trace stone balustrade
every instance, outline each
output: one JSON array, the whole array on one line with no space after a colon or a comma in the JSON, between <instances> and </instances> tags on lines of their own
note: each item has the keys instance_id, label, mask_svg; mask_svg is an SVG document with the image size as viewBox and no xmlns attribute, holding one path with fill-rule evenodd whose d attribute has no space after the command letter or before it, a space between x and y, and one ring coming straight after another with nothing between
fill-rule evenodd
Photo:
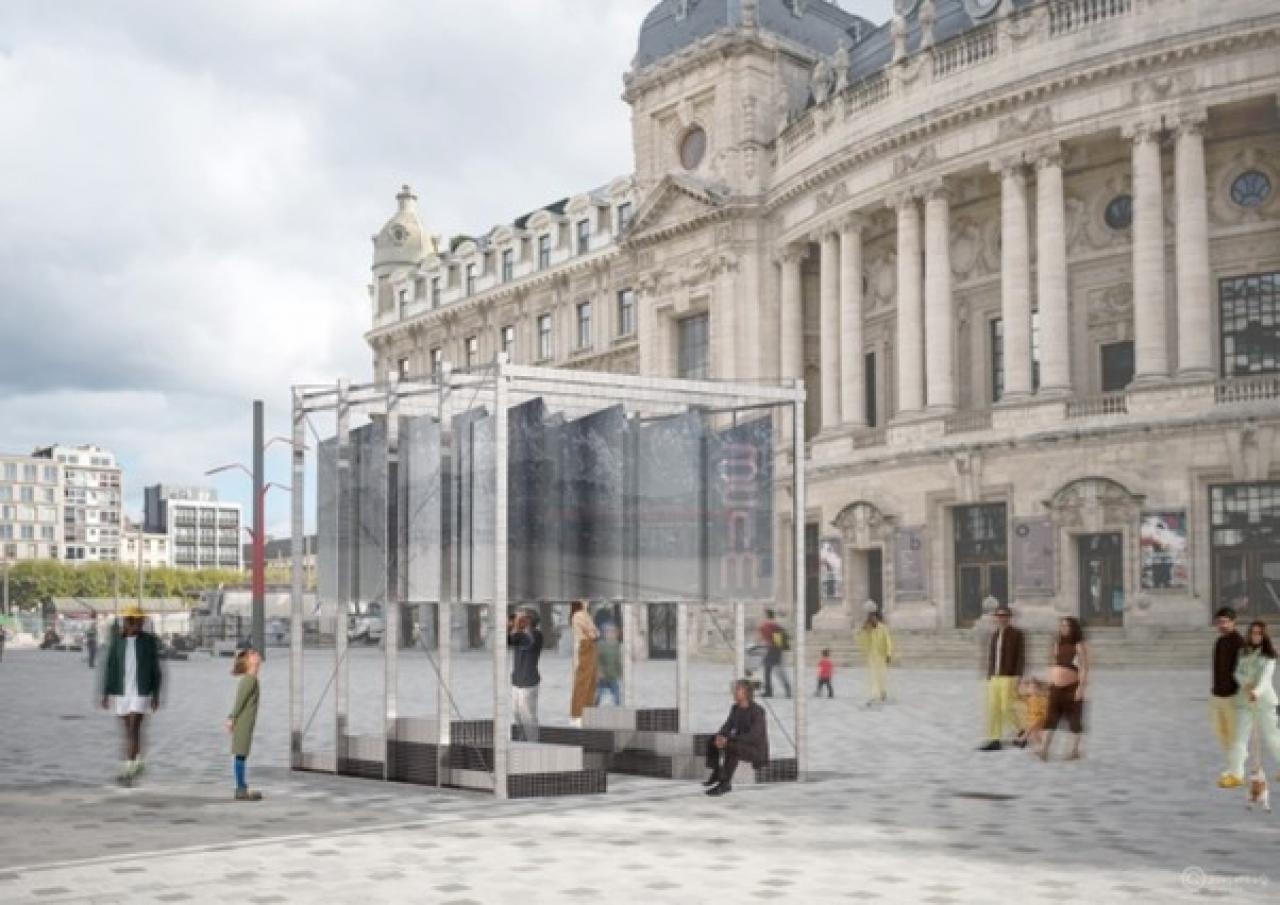
<instances>
[{"instance_id":1,"label":"stone balustrade","mask_svg":"<svg viewBox=\"0 0 1280 905\"><path fill-rule=\"evenodd\" d=\"M1090 27L1100 22L1127 15L1133 11L1133 0L1051 0L1048 10L1048 35L1054 38L1074 33Z\"/></svg>"},{"instance_id":2,"label":"stone balustrade","mask_svg":"<svg viewBox=\"0 0 1280 905\"><path fill-rule=\"evenodd\" d=\"M997 35L995 26L989 25L965 33L934 48L931 56L933 77L940 80L994 58L997 52Z\"/></svg>"},{"instance_id":3,"label":"stone balustrade","mask_svg":"<svg viewBox=\"0 0 1280 905\"><path fill-rule=\"evenodd\" d=\"M1255 377L1226 379L1216 382L1214 390L1214 403L1220 405L1280 400L1280 375L1263 375Z\"/></svg>"},{"instance_id":4,"label":"stone balustrade","mask_svg":"<svg viewBox=\"0 0 1280 905\"><path fill-rule=\"evenodd\" d=\"M1128 415L1128 398L1126 392L1116 392L1070 400L1066 404L1066 419L1079 419L1103 416Z\"/></svg>"}]
</instances>

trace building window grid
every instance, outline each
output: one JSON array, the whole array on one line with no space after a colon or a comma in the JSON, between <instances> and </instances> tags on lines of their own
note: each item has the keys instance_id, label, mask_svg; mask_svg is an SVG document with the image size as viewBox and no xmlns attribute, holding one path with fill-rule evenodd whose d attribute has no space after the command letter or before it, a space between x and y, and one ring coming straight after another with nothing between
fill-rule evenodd
<instances>
[{"instance_id":1,"label":"building window grid","mask_svg":"<svg viewBox=\"0 0 1280 905\"><path fill-rule=\"evenodd\" d=\"M1239 546L1248 543L1280 542L1280 482L1259 482L1261 483L1215 485L1210 488L1212 546L1217 547Z\"/></svg>"},{"instance_id":2,"label":"building window grid","mask_svg":"<svg viewBox=\"0 0 1280 905\"><path fill-rule=\"evenodd\" d=\"M474 335L466 338L464 345L466 366L468 370L474 369L479 364L479 350L478 337Z\"/></svg>"},{"instance_id":3,"label":"building window grid","mask_svg":"<svg viewBox=\"0 0 1280 905\"><path fill-rule=\"evenodd\" d=\"M589 219L584 219L577 222L576 226L577 236L577 254L581 255L586 254L590 251L590 236L591 232Z\"/></svg>"},{"instance_id":4,"label":"building window grid","mask_svg":"<svg viewBox=\"0 0 1280 905\"><path fill-rule=\"evenodd\" d=\"M635 306L634 291L629 288L620 290L617 294L617 307L618 327L617 332L619 337L626 337L635 334Z\"/></svg>"},{"instance_id":5,"label":"building window grid","mask_svg":"<svg viewBox=\"0 0 1280 905\"><path fill-rule=\"evenodd\" d=\"M991 374L992 402L1000 402L1004 395L1005 379L1004 371L1003 318L995 318L990 321ZM1040 320L1038 310L1033 309L1031 324L1031 366L1032 392L1038 391L1040 384L1040 348L1041 344L1040 329Z\"/></svg>"},{"instance_id":6,"label":"building window grid","mask_svg":"<svg viewBox=\"0 0 1280 905\"><path fill-rule=\"evenodd\" d=\"M1268 272L1221 279L1219 284L1220 331L1221 337L1221 373L1223 377L1241 377L1280 372L1280 272Z\"/></svg>"},{"instance_id":7,"label":"building window grid","mask_svg":"<svg viewBox=\"0 0 1280 905\"><path fill-rule=\"evenodd\" d=\"M501 327L500 336L500 340L501 350L509 362L514 360L515 354L515 328L512 324Z\"/></svg>"},{"instance_id":8,"label":"building window grid","mask_svg":"<svg viewBox=\"0 0 1280 905\"><path fill-rule=\"evenodd\" d=\"M514 249L504 249L501 254L501 278L503 282L508 282L512 280L514 276Z\"/></svg>"},{"instance_id":9,"label":"building window grid","mask_svg":"<svg viewBox=\"0 0 1280 905\"><path fill-rule=\"evenodd\" d=\"M678 348L677 359L678 377L687 379L707 379L710 375L709 364L709 318L705 313L680 320L678 327Z\"/></svg>"},{"instance_id":10,"label":"building window grid","mask_svg":"<svg viewBox=\"0 0 1280 905\"><path fill-rule=\"evenodd\" d=\"M472 263L466 265L465 272L465 295L470 296L475 292L476 278L476 265Z\"/></svg>"},{"instance_id":11,"label":"building window grid","mask_svg":"<svg viewBox=\"0 0 1280 905\"><path fill-rule=\"evenodd\" d=\"M553 351L552 315L544 314L537 319L538 335L538 361L545 361L551 359Z\"/></svg>"},{"instance_id":12,"label":"building window grid","mask_svg":"<svg viewBox=\"0 0 1280 905\"><path fill-rule=\"evenodd\" d=\"M633 212L633 206L631 202L624 202L618 205L617 210L618 232L625 232L631 224Z\"/></svg>"},{"instance_id":13,"label":"building window grid","mask_svg":"<svg viewBox=\"0 0 1280 905\"><path fill-rule=\"evenodd\" d=\"M543 234L538 237L538 256L537 265L539 270L545 269L550 266L551 250L551 238L549 234Z\"/></svg>"},{"instance_id":14,"label":"building window grid","mask_svg":"<svg viewBox=\"0 0 1280 905\"><path fill-rule=\"evenodd\" d=\"M592 318L592 304L589 300L579 303L576 307L577 340L576 349L581 350L591 349L593 343Z\"/></svg>"}]
</instances>

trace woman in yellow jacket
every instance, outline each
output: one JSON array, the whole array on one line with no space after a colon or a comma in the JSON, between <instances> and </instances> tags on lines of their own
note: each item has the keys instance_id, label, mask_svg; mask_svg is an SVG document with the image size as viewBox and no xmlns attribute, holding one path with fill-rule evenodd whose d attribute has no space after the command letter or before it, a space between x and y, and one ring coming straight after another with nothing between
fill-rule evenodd
<instances>
[{"instance_id":1,"label":"woman in yellow jacket","mask_svg":"<svg viewBox=\"0 0 1280 905\"><path fill-rule=\"evenodd\" d=\"M864 607L867 613L866 621L857 633L858 647L866 657L871 686L871 692L866 706L885 702L887 698L888 665L893 653L892 639L887 627L880 617L876 604L872 601L867 601Z\"/></svg>"}]
</instances>

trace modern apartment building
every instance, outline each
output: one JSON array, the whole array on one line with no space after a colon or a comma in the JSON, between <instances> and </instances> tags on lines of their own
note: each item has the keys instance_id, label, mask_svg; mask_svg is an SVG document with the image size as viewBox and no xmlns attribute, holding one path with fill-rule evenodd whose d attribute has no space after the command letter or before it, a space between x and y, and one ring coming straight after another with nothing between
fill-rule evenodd
<instances>
[{"instance_id":1,"label":"modern apartment building","mask_svg":"<svg viewBox=\"0 0 1280 905\"><path fill-rule=\"evenodd\" d=\"M141 558L144 569L172 566L172 544L169 536L164 533L149 532L140 524L128 523L121 537L121 559L127 565L136 566L139 559L139 548L141 544Z\"/></svg>"},{"instance_id":2,"label":"modern apartment building","mask_svg":"<svg viewBox=\"0 0 1280 905\"><path fill-rule=\"evenodd\" d=\"M59 559L62 542L62 520L60 514L63 496L63 470L60 465L33 456L0 454L0 559L9 560Z\"/></svg>"},{"instance_id":3,"label":"modern apartment building","mask_svg":"<svg viewBox=\"0 0 1280 905\"><path fill-rule=\"evenodd\" d=\"M71 447L55 445L35 450L31 458L40 461L40 468L56 466L61 469L62 480L61 558L69 562L92 561L116 561L119 557L120 531L122 523L123 485L122 470L112 452L93 445Z\"/></svg>"},{"instance_id":4,"label":"modern apartment building","mask_svg":"<svg viewBox=\"0 0 1280 905\"><path fill-rule=\"evenodd\" d=\"M168 536L171 564L178 568L195 570L217 568L238 570L243 567L240 552L240 534L242 523L242 510L240 504L219 501L217 491L211 488L157 484L145 488L144 532L151 534L159 534Z\"/></svg>"}]
</instances>

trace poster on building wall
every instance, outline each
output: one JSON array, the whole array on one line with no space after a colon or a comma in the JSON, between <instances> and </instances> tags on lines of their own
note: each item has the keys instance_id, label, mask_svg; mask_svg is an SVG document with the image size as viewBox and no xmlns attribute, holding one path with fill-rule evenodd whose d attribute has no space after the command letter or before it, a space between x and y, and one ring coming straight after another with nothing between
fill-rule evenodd
<instances>
[{"instance_id":1,"label":"poster on building wall","mask_svg":"<svg viewBox=\"0 0 1280 905\"><path fill-rule=\"evenodd\" d=\"M1013 544L1014 584L1015 594L1050 594L1055 590L1056 560L1055 526L1051 518L1047 517L1013 518Z\"/></svg>"},{"instance_id":2,"label":"poster on building wall","mask_svg":"<svg viewBox=\"0 0 1280 905\"><path fill-rule=\"evenodd\" d=\"M841 539L837 537L828 537L820 540L819 551L819 568L820 586L822 598L828 600L840 600L844 597L843 578L843 561L841 551Z\"/></svg>"},{"instance_id":3,"label":"poster on building wall","mask_svg":"<svg viewBox=\"0 0 1280 905\"><path fill-rule=\"evenodd\" d=\"M927 596L927 563L925 530L923 526L896 529L894 533L895 539L895 594L898 599L909 598L921 598Z\"/></svg>"},{"instance_id":4,"label":"poster on building wall","mask_svg":"<svg viewBox=\"0 0 1280 905\"><path fill-rule=\"evenodd\" d=\"M1142 516L1140 536L1141 552L1141 585L1144 590L1187 588L1189 581L1187 557L1188 543L1186 511L1145 512Z\"/></svg>"}]
</instances>

